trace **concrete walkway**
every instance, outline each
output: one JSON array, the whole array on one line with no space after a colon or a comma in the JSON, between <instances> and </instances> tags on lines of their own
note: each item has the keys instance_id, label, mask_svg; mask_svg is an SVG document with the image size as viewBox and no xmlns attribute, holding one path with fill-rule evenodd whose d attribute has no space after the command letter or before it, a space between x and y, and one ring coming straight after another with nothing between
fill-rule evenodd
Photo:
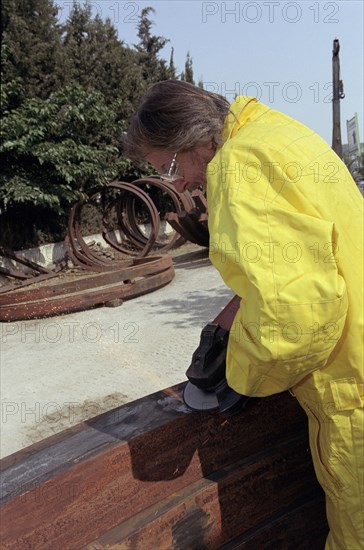
<instances>
[{"instance_id":1,"label":"concrete walkway","mask_svg":"<svg viewBox=\"0 0 364 550\"><path fill-rule=\"evenodd\" d=\"M101 308L48 319L0 324L1 408L1 456L6 456L37 441L96 415L161 389L183 381L193 352L198 344L201 330L206 323L212 320L231 298L232 294L208 260L207 251L196 247L196 251L176 257L176 277L170 284L160 290L126 302L118 308Z\"/></svg>"}]
</instances>

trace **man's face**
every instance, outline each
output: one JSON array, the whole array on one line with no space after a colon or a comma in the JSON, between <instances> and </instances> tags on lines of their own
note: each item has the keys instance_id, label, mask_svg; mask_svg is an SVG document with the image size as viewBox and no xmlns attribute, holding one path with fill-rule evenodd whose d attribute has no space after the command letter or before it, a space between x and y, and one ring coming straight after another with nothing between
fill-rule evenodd
<instances>
[{"instance_id":1,"label":"man's face","mask_svg":"<svg viewBox=\"0 0 364 550\"><path fill-rule=\"evenodd\" d=\"M172 182L178 192L182 193L186 190L192 190L206 185L206 173L207 165L216 153L210 144L195 148L193 150L177 153L176 158L177 169L175 178ZM156 169L159 174L166 174L173 160L174 152L156 149L145 149L145 159Z\"/></svg>"}]
</instances>

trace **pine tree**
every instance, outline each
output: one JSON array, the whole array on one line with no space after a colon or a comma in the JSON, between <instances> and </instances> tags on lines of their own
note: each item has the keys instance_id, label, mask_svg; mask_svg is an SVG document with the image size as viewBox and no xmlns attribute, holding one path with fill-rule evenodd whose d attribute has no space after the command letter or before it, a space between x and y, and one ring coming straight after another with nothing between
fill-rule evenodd
<instances>
[{"instance_id":1,"label":"pine tree","mask_svg":"<svg viewBox=\"0 0 364 550\"><path fill-rule=\"evenodd\" d=\"M142 67L139 62L139 53L134 49L126 47L123 42L119 40L116 29L108 18L105 22L97 15L93 20L91 12L91 6L87 4L83 7L75 3L64 28L61 71L64 85L70 85L81 84L85 90L97 90L102 92L107 103L119 100L120 112L120 118L129 119L135 109L136 102L143 88L143 74Z\"/></svg>"},{"instance_id":2,"label":"pine tree","mask_svg":"<svg viewBox=\"0 0 364 550\"><path fill-rule=\"evenodd\" d=\"M144 89L148 87L152 83L163 80L168 80L170 77L170 71L164 59L159 59L158 54L170 40L166 38L152 34L151 30L153 23L149 16L150 13L155 13L154 9L150 7L142 9L139 19L138 30L139 43L135 46L137 51L139 54L139 62L142 67L144 85Z\"/></svg>"},{"instance_id":3,"label":"pine tree","mask_svg":"<svg viewBox=\"0 0 364 550\"><path fill-rule=\"evenodd\" d=\"M6 89L13 87L12 100L9 106L14 107L27 97L36 97L45 98L58 87L56 68L58 61L61 31L61 27L58 23L57 18L58 11L52 0L3 0L1 7L1 23L2 65L1 80ZM17 91L14 91L14 83L18 83Z\"/></svg>"},{"instance_id":4,"label":"pine tree","mask_svg":"<svg viewBox=\"0 0 364 550\"><path fill-rule=\"evenodd\" d=\"M0 240L3 245L19 247L38 244L39 229L46 231L52 226L51 235L59 237L62 233L70 204L86 193L93 186L103 184L116 177L130 181L143 174L121 155L119 149L120 137L146 88L156 81L176 78L172 47L169 63L159 56L169 39L152 34L151 7L141 10L138 26L139 44L132 48L128 47L118 38L116 30L108 18L105 22L98 16L92 18L91 3L83 6L75 2L65 25L59 25L54 0L3 0L1 11L2 64L1 109L2 118L0 156L4 169L0 177ZM187 78L193 80L192 61L188 54L185 67Z\"/></svg>"},{"instance_id":5,"label":"pine tree","mask_svg":"<svg viewBox=\"0 0 364 550\"><path fill-rule=\"evenodd\" d=\"M169 78L171 79L175 79L176 77L176 70L174 62L174 49L172 46L171 52L168 70Z\"/></svg>"},{"instance_id":6,"label":"pine tree","mask_svg":"<svg viewBox=\"0 0 364 550\"><path fill-rule=\"evenodd\" d=\"M195 84L194 79L192 63L192 59L189 52L187 52L185 67L184 71L181 73L180 78L182 80L190 83L194 85Z\"/></svg>"},{"instance_id":7,"label":"pine tree","mask_svg":"<svg viewBox=\"0 0 364 550\"><path fill-rule=\"evenodd\" d=\"M38 98L26 99L21 106L13 110L3 117L0 135L1 139L0 160L4 168L0 176L0 242L10 247L15 243L18 248L29 243L29 239L36 237L35 227L51 220L54 226L55 221L68 212L69 205L81 198L94 186L103 185L129 170L130 162L121 157L117 146L124 127L113 105L107 105L101 92L84 90L81 86L68 86L53 93L45 100ZM21 219L21 227L12 226Z\"/></svg>"},{"instance_id":8,"label":"pine tree","mask_svg":"<svg viewBox=\"0 0 364 550\"><path fill-rule=\"evenodd\" d=\"M86 88L93 82L93 76L90 70L90 65L92 61L90 56L89 39L91 28L91 7L87 4L83 9L78 3L74 3L71 12L63 29L62 52L62 61L60 67L62 81L62 85L68 85L77 83Z\"/></svg>"}]
</instances>

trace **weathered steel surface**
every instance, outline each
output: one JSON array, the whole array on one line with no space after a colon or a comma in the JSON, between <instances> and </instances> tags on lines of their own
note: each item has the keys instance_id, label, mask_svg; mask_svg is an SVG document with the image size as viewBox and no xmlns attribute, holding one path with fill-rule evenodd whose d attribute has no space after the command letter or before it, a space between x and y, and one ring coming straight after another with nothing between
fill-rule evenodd
<instances>
[{"instance_id":1,"label":"weathered steel surface","mask_svg":"<svg viewBox=\"0 0 364 550\"><path fill-rule=\"evenodd\" d=\"M12 321L45 317L82 310L120 298L127 299L155 290L169 283L174 278L174 270L172 258L151 258L140 262L132 263L126 266L124 262L123 270L119 264L120 271L101 273L92 277L80 278L76 281L40 288L36 288L24 291L15 291L0 295L0 321Z\"/></svg>"},{"instance_id":2,"label":"weathered steel surface","mask_svg":"<svg viewBox=\"0 0 364 550\"><path fill-rule=\"evenodd\" d=\"M4 294L15 290L22 289L22 288L33 284L37 284L45 280L56 277L58 276L58 272L54 271L54 272L43 274L28 278L19 282L7 284L0 287L0 294Z\"/></svg>"},{"instance_id":3,"label":"weathered steel surface","mask_svg":"<svg viewBox=\"0 0 364 550\"><path fill-rule=\"evenodd\" d=\"M166 214L165 218L172 227L182 235L185 239L201 246L209 246L209 233L207 227L207 216L205 213L206 218L201 221L199 216L195 210L188 212L184 211L178 214L176 213L170 212Z\"/></svg>"},{"instance_id":4,"label":"weathered steel surface","mask_svg":"<svg viewBox=\"0 0 364 550\"><path fill-rule=\"evenodd\" d=\"M199 189L192 191L190 197L193 205L186 205L183 211L176 210L176 212L168 212L165 217L165 218L171 226L187 240L199 245L209 247L209 234L207 220L208 220L207 205L207 201L203 193Z\"/></svg>"},{"instance_id":5,"label":"weathered steel surface","mask_svg":"<svg viewBox=\"0 0 364 550\"><path fill-rule=\"evenodd\" d=\"M19 270L8 268L1 266L0 267L0 272L4 275L12 277L16 279L25 280L30 279L28 278L33 277L29 274L26 274L23 272Z\"/></svg>"},{"instance_id":6,"label":"weathered steel surface","mask_svg":"<svg viewBox=\"0 0 364 550\"><path fill-rule=\"evenodd\" d=\"M212 322L227 330L230 330L232 324L240 305L241 300L239 296L235 295L220 313L216 317Z\"/></svg>"},{"instance_id":7,"label":"weathered steel surface","mask_svg":"<svg viewBox=\"0 0 364 550\"><path fill-rule=\"evenodd\" d=\"M0 247L0 262L9 266L7 267L4 265L0 266L0 273L11 278L10 284L2 285L0 288L0 294L18 288L31 284L36 280L49 278L55 275L51 271L36 263L20 256L11 250ZM24 266L29 269L24 270ZM14 284L13 279L17 280Z\"/></svg>"},{"instance_id":8,"label":"weathered steel surface","mask_svg":"<svg viewBox=\"0 0 364 550\"><path fill-rule=\"evenodd\" d=\"M198 208L199 209L201 213L207 213L208 209L207 200L205 196L201 190L197 189L192 191L191 195L194 203L194 206Z\"/></svg>"},{"instance_id":9,"label":"weathered steel surface","mask_svg":"<svg viewBox=\"0 0 364 550\"><path fill-rule=\"evenodd\" d=\"M11 250L2 248L0 248L0 255L1 255L25 266L30 268L37 273L44 273L42 274L50 273L50 270L38 264L37 263L22 257L17 254Z\"/></svg>"},{"instance_id":10,"label":"weathered steel surface","mask_svg":"<svg viewBox=\"0 0 364 550\"><path fill-rule=\"evenodd\" d=\"M86 277L79 275L76 280L61 283L37 288L36 293L37 299L47 298L56 296L60 294L69 294L84 290L95 288L101 284L104 286L110 284L121 282L162 272L169 269L173 266L171 257L148 257L141 261L136 259L125 262L121 268L117 271L113 271ZM34 289L29 289L25 290L19 290L0 297L0 306L34 300Z\"/></svg>"},{"instance_id":11,"label":"weathered steel surface","mask_svg":"<svg viewBox=\"0 0 364 550\"><path fill-rule=\"evenodd\" d=\"M90 202L99 197L103 214L103 222L102 235L106 242L113 248L124 254L140 257L146 257L152 250L165 251L175 246L180 246L186 239L177 232L166 242L159 241L160 217L155 205L146 191L141 188L155 187L159 189L172 200L175 212L180 214L197 208L193 198L189 193L179 194L172 185L156 177L137 179L131 183L116 181L112 182L105 187L94 190L90 193ZM95 270L102 271L115 268L116 262L112 262L95 254L83 239L80 228L81 210L85 203L78 202L72 209L69 218L66 245L70 257L75 265L82 267L87 270ZM137 200L142 202L148 214L151 227L150 234L146 237L137 221L137 211L136 204ZM123 233L123 242L117 242L108 229L109 221L113 214L117 217L117 229ZM203 200L198 196L200 205L204 205Z\"/></svg>"},{"instance_id":12,"label":"weathered steel surface","mask_svg":"<svg viewBox=\"0 0 364 550\"><path fill-rule=\"evenodd\" d=\"M316 497L309 499L305 499L301 504L298 500L297 506L288 510L286 509L279 513L273 515L262 525L252 529L228 543L223 545L220 550L293 550L323 550L328 529L325 511L324 498L322 494L322 498Z\"/></svg>"},{"instance_id":13,"label":"weathered steel surface","mask_svg":"<svg viewBox=\"0 0 364 550\"><path fill-rule=\"evenodd\" d=\"M281 542L284 534L279 526L287 526L288 540L301 541L301 546L294 544L291 548L313 549L310 531L316 534L316 541L322 541L327 531L321 491L315 479L307 443L305 415L293 397L286 393L268 398L251 400L251 405L238 415L229 418L207 413L189 413L181 399L184 383L113 410L2 460L3 477L2 534L3 548L18 550L60 548L74 550L80 548L186 549L219 548L224 544L236 542L230 548L264 548L259 544L254 547L254 541L264 541L266 532ZM289 548L275 544L271 548Z\"/></svg>"},{"instance_id":14,"label":"weathered steel surface","mask_svg":"<svg viewBox=\"0 0 364 550\"><path fill-rule=\"evenodd\" d=\"M119 202L119 206L118 217L120 226L126 237L137 249L136 253L130 248L115 242L111 245L120 251L140 257L144 257L152 250L158 235L160 227L160 220L158 212L154 203L147 193L134 184L127 184L123 182L113 182L106 187L121 191ZM142 201L149 211L151 229L148 237L145 237L138 226L136 219L135 201L137 198Z\"/></svg>"},{"instance_id":15,"label":"weathered steel surface","mask_svg":"<svg viewBox=\"0 0 364 550\"><path fill-rule=\"evenodd\" d=\"M158 188L171 198L174 206L175 212L179 213L183 210L189 210L195 206L194 201L189 193L185 193L181 194L177 192L173 185L158 178L151 177L149 178L145 178L133 181L133 185L142 186L154 186ZM177 247L183 244L187 240L177 232L176 232L167 244L156 241L153 245L160 251L167 251L173 247Z\"/></svg>"},{"instance_id":16,"label":"weathered steel surface","mask_svg":"<svg viewBox=\"0 0 364 550\"><path fill-rule=\"evenodd\" d=\"M282 502L290 503L294 508L298 493L303 500L312 500L315 492L310 479L312 475L305 463L307 452L306 446L300 437L286 439L284 443L264 452L239 461L193 483L127 520L89 544L86 548L148 548L149 541L153 539L153 548L194 548L203 547L217 550L221 545L254 528L282 509Z\"/></svg>"},{"instance_id":17,"label":"weathered steel surface","mask_svg":"<svg viewBox=\"0 0 364 550\"><path fill-rule=\"evenodd\" d=\"M108 211L115 206L115 201L120 201L127 196L137 197L144 205L149 213L150 217L151 229L149 237L144 239L139 248L137 245L138 241L131 235L132 231L129 227L128 218L124 220L124 216L120 213L119 220L121 227L133 245L137 247L135 254L139 257L146 256L151 250L157 237L159 231L160 223L159 215L153 202L147 194L136 186L132 184L123 182L112 182L105 188L98 189L91 192L90 200L109 191L117 190L120 193L118 198L113 197L109 199L104 214L104 220ZM98 271L108 271L112 269L118 269L119 262L108 260L99 256L93 252L83 239L80 228L80 219L83 203L78 202L71 210L68 222L68 233L66 241L66 246L70 257L74 264L87 270ZM105 230L103 234L108 243L121 252L128 254L133 254L132 249L124 244L119 244L109 238Z\"/></svg>"}]
</instances>

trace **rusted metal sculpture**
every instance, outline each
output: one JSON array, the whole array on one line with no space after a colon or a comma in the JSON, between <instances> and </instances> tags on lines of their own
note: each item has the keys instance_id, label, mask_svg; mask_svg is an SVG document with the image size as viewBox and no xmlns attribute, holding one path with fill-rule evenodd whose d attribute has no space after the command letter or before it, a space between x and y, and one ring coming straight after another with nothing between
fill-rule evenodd
<instances>
[{"instance_id":1,"label":"rusted metal sculpture","mask_svg":"<svg viewBox=\"0 0 364 550\"><path fill-rule=\"evenodd\" d=\"M165 252L174 246L178 246L184 243L186 239L203 246L208 246L207 212L206 200L201 192L179 194L172 185L157 178L142 178L131 183L115 181L104 187L91 191L89 201L76 203L71 210L68 222L68 233L65 240L65 245L69 258L76 269L99 275L82 278L78 277L77 283L67 282L44 288L38 286L45 280L58 275L59 266L53 270L46 269L8 250L8 259L15 263L15 267L0 267L0 272L17 281L0 287L0 321L11 321L44 317L85 309L117 300L121 300L151 291L171 281L174 275L172 260L153 257L150 261L145 260L143 264L138 263L150 253ZM86 242L81 230L82 209L85 205L99 201L103 223L102 234L105 240L120 257L116 259L108 257ZM159 239L160 217L155 205L146 190L154 185L171 199L175 212L167 215L176 231L166 243ZM144 234L138 222L137 203L142 204L150 223L149 235ZM113 216L116 220L117 230L124 235L120 243L108 228L108 218ZM128 259L129 255L137 257L133 263ZM19 263L28 269L19 269ZM26 285L29 290L21 291ZM137 266L140 273L136 276Z\"/></svg>"},{"instance_id":2,"label":"rusted metal sculpture","mask_svg":"<svg viewBox=\"0 0 364 550\"><path fill-rule=\"evenodd\" d=\"M254 550L264 548L285 550L323 548L327 529L323 494L315 478L308 447L306 417L295 399L287 392L271 397L251 400L250 405L238 415L227 417L211 413L190 413L181 402L184 383L125 405L62 432L2 460L2 482L1 537L3 550L46 550L50 548L79 549L159 549L163 550L232 549Z\"/></svg>"},{"instance_id":3,"label":"rusted metal sculpture","mask_svg":"<svg viewBox=\"0 0 364 550\"><path fill-rule=\"evenodd\" d=\"M0 294L7 292L49 279L57 276L61 268L60 266L53 270L48 269L32 261L22 257L9 249L0 248L0 259L3 264L12 265L13 267L0 266L0 273L12 281L12 282L1 285L0 288ZM13 282L14 278L17 282Z\"/></svg>"},{"instance_id":4,"label":"rusted metal sculpture","mask_svg":"<svg viewBox=\"0 0 364 550\"><path fill-rule=\"evenodd\" d=\"M166 214L166 219L176 231L185 237L185 239L201 246L208 247L209 245L209 234L207 222L208 221L207 206L207 202L202 192L198 190L192 191L192 197L194 201L194 206L188 210L185 210L181 212L170 212Z\"/></svg>"},{"instance_id":5,"label":"rusted metal sculpture","mask_svg":"<svg viewBox=\"0 0 364 550\"><path fill-rule=\"evenodd\" d=\"M138 186L154 186L158 188L171 198L176 213L180 213L183 211L189 211L195 206L194 202L189 193L185 193L181 194L176 191L173 185L158 178L149 177L133 181L133 184ZM173 247L177 247L183 244L187 240L176 231L174 235L168 244L160 243L156 241L155 246L160 250L166 251Z\"/></svg>"},{"instance_id":6,"label":"rusted metal sculpture","mask_svg":"<svg viewBox=\"0 0 364 550\"><path fill-rule=\"evenodd\" d=\"M40 274L51 274L52 271L30 260L19 255L11 250L0 247L0 257L3 263L7 262L7 263L15 267L10 267L0 266L0 273L12 277L16 279L25 280L32 278Z\"/></svg>"},{"instance_id":7,"label":"rusted metal sculpture","mask_svg":"<svg viewBox=\"0 0 364 550\"><path fill-rule=\"evenodd\" d=\"M83 203L78 203L72 208L68 222L68 234L66 240L66 245L70 258L74 264L87 270L96 271L105 271L119 268L119 262L107 260L94 253L84 240L80 228L80 215ZM153 202L147 194L136 186L123 182L113 182L105 188L98 189L90 194L90 200L102 193L115 189L119 191L119 195L111 201L109 199L106 210L109 210L115 203L115 201L120 201L126 193L141 200L148 211L150 216L151 229L149 237L144 239L142 246L135 255L138 257L146 256L153 246L157 237L159 231L160 223L159 215ZM103 231L104 236L112 247L125 254L130 254L130 250L124 245L111 240ZM131 240L132 244L136 245L135 239L131 236L131 232L127 232L127 237ZM122 216L119 216L119 223L123 221ZM121 228L125 230L125 223Z\"/></svg>"},{"instance_id":8,"label":"rusted metal sculpture","mask_svg":"<svg viewBox=\"0 0 364 550\"><path fill-rule=\"evenodd\" d=\"M108 186L93 191L90 195L90 202L96 197L102 196L103 210L103 225L102 234L105 241L114 249L123 254L144 257L153 252L164 252L174 247L180 246L187 240L208 247L207 210L206 200L201 192L179 194L172 185L157 178L142 178L131 183L119 182L112 182ZM85 203L80 202L73 207L69 217L67 237L65 241L69 256L74 264L87 270L93 270L102 271L106 269L117 269L117 263L109 261L92 251L90 246L86 244L80 229L81 210ZM147 192L141 187L155 186L171 198L176 211L166 214L166 219L175 230L175 234L166 243L158 240L160 221L159 213ZM143 233L137 220L136 200L142 201L147 212L150 224L150 232L148 236ZM123 241L119 243L108 228L108 220L112 212L116 212L118 229L123 235ZM106 196L111 191L118 191L117 195Z\"/></svg>"},{"instance_id":9,"label":"rusted metal sculpture","mask_svg":"<svg viewBox=\"0 0 364 550\"><path fill-rule=\"evenodd\" d=\"M13 321L47 317L77 311L104 304L116 299L126 300L157 289L169 283L174 278L174 269L172 260L169 256L164 258L153 257L145 259L137 259L119 264L118 269L88 277L79 278L75 281L64 282L55 285L24 290L15 290L0 295L0 321Z\"/></svg>"}]
</instances>

